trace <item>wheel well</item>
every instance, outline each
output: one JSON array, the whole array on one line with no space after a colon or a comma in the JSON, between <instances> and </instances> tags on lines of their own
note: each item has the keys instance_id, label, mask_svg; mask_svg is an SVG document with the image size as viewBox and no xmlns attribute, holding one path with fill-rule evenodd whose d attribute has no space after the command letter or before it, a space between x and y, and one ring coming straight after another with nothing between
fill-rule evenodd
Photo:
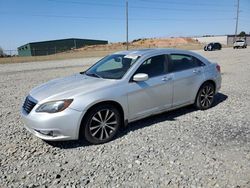
<instances>
[{"instance_id":1,"label":"wheel well","mask_svg":"<svg viewBox=\"0 0 250 188\"><path fill-rule=\"evenodd\" d=\"M112 101L104 101L97 103L92 106L89 108L88 109L82 118L80 127L79 132L79 139L82 135L81 136L82 128L84 128L83 125L85 118L89 113L91 110L98 106L103 105L111 105L115 107L120 113L121 114L121 118L122 126L125 126L124 113L124 111L122 107L118 102Z\"/></svg>"},{"instance_id":2,"label":"wheel well","mask_svg":"<svg viewBox=\"0 0 250 188\"><path fill-rule=\"evenodd\" d=\"M212 80L208 80L204 82L203 82L199 88L199 90L197 92L195 100L196 102L197 97L201 87L205 84L207 83L211 83L214 87L215 91L216 89L216 83Z\"/></svg>"},{"instance_id":3,"label":"wheel well","mask_svg":"<svg viewBox=\"0 0 250 188\"><path fill-rule=\"evenodd\" d=\"M214 87L215 91L216 89L216 83L212 80L208 80L204 82L200 87L206 83L211 83Z\"/></svg>"}]
</instances>

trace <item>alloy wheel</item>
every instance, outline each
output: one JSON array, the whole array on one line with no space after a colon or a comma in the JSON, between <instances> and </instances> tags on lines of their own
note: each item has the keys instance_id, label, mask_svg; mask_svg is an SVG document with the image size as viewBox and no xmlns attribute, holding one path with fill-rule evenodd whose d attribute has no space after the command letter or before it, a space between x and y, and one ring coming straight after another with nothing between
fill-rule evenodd
<instances>
[{"instance_id":1,"label":"alloy wheel","mask_svg":"<svg viewBox=\"0 0 250 188\"><path fill-rule=\"evenodd\" d=\"M204 87L201 92L200 97L200 103L202 107L207 108L211 106L213 101L214 95L214 89L210 86L208 85Z\"/></svg>"},{"instance_id":2,"label":"alloy wheel","mask_svg":"<svg viewBox=\"0 0 250 188\"><path fill-rule=\"evenodd\" d=\"M106 140L113 136L113 135L116 131L118 127L118 119L116 115L112 110L108 109L104 109L100 110L93 115L89 124L89 129L91 136L98 140Z\"/></svg>"}]
</instances>

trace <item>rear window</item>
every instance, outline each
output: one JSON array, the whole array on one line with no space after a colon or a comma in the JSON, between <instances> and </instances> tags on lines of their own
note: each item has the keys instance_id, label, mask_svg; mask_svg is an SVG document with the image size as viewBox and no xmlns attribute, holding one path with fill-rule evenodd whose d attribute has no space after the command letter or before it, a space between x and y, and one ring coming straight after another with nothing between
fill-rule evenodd
<instances>
[{"instance_id":1,"label":"rear window","mask_svg":"<svg viewBox=\"0 0 250 188\"><path fill-rule=\"evenodd\" d=\"M238 40L235 42L244 42L244 40Z\"/></svg>"}]
</instances>

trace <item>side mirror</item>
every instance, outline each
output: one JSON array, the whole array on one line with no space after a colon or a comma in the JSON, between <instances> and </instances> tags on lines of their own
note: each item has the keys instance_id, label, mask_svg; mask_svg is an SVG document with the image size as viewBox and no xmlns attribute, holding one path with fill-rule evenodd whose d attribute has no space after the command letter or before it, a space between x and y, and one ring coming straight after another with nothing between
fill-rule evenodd
<instances>
[{"instance_id":1,"label":"side mirror","mask_svg":"<svg viewBox=\"0 0 250 188\"><path fill-rule=\"evenodd\" d=\"M133 76L133 81L137 82L144 81L148 80L149 76L148 78L148 74L143 73L139 73Z\"/></svg>"}]
</instances>

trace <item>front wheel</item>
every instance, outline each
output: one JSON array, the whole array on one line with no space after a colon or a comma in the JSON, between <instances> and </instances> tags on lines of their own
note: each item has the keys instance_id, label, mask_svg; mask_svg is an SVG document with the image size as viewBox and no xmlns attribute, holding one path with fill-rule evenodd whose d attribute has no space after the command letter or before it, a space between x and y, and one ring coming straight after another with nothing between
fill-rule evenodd
<instances>
[{"instance_id":1,"label":"front wheel","mask_svg":"<svg viewBox=\"0 0 250 188\"><path fill-rule=\"evenodd\" d=\"M92 144L101 144L109 141L112 140L118 131L121 124L121 116L119 112L114 106L110 105L101 105L93 109L89 112L83 125L84 127L84 133L82 133L87 141Z\"/></svg>"},{"instance_id":2,"label":"front wheel","mask_svg":"<svg viewBox=\"0 0 250 188\"><path fill-rule=\"evenodd\" d=\"M201 110L205 110L211 107L213 103L214 99L215 91L214 85L210 83L206 83L202 85L198 92L196 99L195 104L194 104L197 109Z\"/></svg>"},{"instance_id":3,"label":"front wheel","mask_svg":"<svg viewBox=\"0 0 250 188\"><path fill-rule=\"evenodd\" d=\"M212 45L210 45L207 47L208 51L212 51L213 49Z\"/></svg>"}]
</instances>

